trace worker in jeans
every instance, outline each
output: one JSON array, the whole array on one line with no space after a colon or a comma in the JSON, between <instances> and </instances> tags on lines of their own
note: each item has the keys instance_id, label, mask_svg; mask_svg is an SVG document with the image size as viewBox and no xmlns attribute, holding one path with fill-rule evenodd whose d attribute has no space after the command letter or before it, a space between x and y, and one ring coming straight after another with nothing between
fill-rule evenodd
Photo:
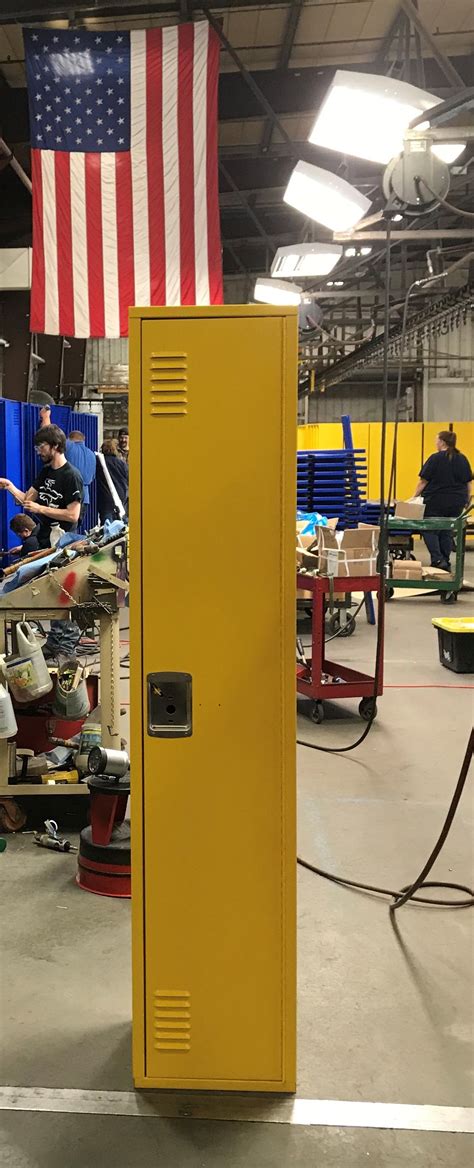
<instances>
[{"instance_id":1,"label":"worker in jeans","mask_svg":"<svg viewBox=\"0 0 474 1168\"><path fill-rule=\"evenodd\" d=\"M422 495L425 503L424 517L458 517L470 501L472 496L472 470L467 457L456 448L456 434L450 431L442 431L437 435L436 444L437 452L431 455L422 466L419 479L414 494L418 496ZM444 530L423 532L423 537L430 553L432 567L451 572L450 557L453 547L452 531Z\"/></svg>"}]
</instances>

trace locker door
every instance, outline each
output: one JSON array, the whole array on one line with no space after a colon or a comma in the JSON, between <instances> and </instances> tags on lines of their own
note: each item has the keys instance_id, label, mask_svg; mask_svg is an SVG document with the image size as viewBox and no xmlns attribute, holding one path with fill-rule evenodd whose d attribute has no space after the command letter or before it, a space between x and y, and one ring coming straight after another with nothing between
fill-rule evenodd
<instances>
[{"instance_id":1,"label":"locker door","mask_svg":"<svg viewBox=\"0 0 474 1168\"><path fill-rule=\"evenodd\" d=\"M285 935L292 955L294 838L294 556L296 391L285 392L284 319L274 317L146 320L142 324L142 561L143 707L146 719L148 674L180 671L192 677L192 734L169 739L150 736L146 722L143 735L144 795L146 1075L168 1085L245 1087L249 1082L278 1085L285 1079L285 1032L291 1013L292 978ZM232 427L221 428L231 402Z\"/></svg>"}]
</instances>

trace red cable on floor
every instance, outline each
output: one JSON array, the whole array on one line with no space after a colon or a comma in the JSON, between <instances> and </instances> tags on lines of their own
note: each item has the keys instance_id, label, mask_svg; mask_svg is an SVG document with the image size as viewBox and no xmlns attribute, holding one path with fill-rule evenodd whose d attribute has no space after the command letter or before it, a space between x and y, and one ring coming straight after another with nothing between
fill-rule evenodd
<instances>
[{"instance_id":1,"label":"red cable on floor","mask_svg":"<svg viewBox=\"0 0 474 1168\"><path fill-rule=\"evenodd\" d=\"M423 689L432 688L439 688L451 690L474 690L474 685L450 685L441 683L425 684L409 684L385 684L383 689L396 688L419 688Z\"/></svg>"}]
</instances>

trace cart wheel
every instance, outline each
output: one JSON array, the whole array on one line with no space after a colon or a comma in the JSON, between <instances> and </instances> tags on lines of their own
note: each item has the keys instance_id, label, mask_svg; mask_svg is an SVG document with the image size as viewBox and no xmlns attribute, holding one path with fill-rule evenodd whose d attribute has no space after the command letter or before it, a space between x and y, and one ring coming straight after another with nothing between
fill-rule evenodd
<instances>
[{"instance_id":1,"label":"cart wheel","mask_svg":"<svg viewBox=\"0 0 474 1168\"><path fill-rule=\"evenodd\" d=\"M342 627L340 635L343 637L348 637L352 635L355 631L356 625L356 621L354 617L349 617L344 626Z\"/></svg>"},{"instance_id":2,"label":"cart wheel","mask_svg":"<svg viewBox=\"0 0 474 1168\"><path fill-rule=\"evenodd\" d=\"M392 587L388 587L388 585L385 589L385 601L387 602L393 599L394 593L394 588Z\"/></svg>"},{"instance_id":3,"label":"cart wheel","mask_svg":"<svg viewBox=\"0 0 474 1168\"><path fill-rule=\"evenodd\" d=\"M331 614L328 622L329 630L331 634L335 634L339 632L340 628L340 614L336 611Z\"/></svg>"},{"instance_id":4,"label":"cart wheel","mask_svg":"<svg viewBox=\"0 0 474 1168\"><path fill-rule=\"evenodd\" d=\"M457 602L458 598L457 592L440 592L440 599L442 603L449 604Z\"/></svg>"},{"instance_id":5,"label":"cart wheel","mask_svg":"<svg viewBox=\"0 0 474 1168\"><path fill-rule=\"evenodd\" d=\"M377 717L377 706L374 698L363 698L359 705L359 714L366 722L373 720Z\"/></svg>"},{"instance_id":6,"label":"cart wheel","mask_svg":"<svg viewBox=\"0 0 474 1168\"><path fill-rule=\"evenodd\" d=\"M318 700L313 703L311 713L311 718L315 724L321 724L324 718L324 709L322 701Z\"/></svg>"}]
</instances>

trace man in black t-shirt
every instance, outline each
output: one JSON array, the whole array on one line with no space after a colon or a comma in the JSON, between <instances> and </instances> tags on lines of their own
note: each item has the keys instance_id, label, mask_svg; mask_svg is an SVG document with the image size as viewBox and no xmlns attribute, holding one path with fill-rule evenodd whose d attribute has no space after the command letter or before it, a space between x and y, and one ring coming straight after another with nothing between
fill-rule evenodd
<instances>
[{"instance_id":1,"label":"man in black t-shirt","mask_svg":"<svg viewBox=\"0 0 474 1168\"><path fill-rule=\"evenodd\" d=\"M24 493L9 480L0 478L0 486L10 491L14 498L24 506L25 510L34 515L38 523L37 537L40 548L48 548L50 544L51 527L55 523L59 523L65 531L76 529L79 518L83 492L82 479L79 472L68 463L65 456L66 437L63 431L55 425L50 425L40 429L35 436L35 446L43 465L33 485Z\"/></svg>"},{"instance_id":2,"label":"man in black t-shirt","mask_svg":"<svg viewBox=\"0 0 474 1168\"><path fill-rule=\"evenodd\" d=\"M32 514L38 522L37 536L39 548L50 548L51 525L58 522L65 531L75 530L79 521L83 491L81 474L67 462L65 455L66 438L64 432L54 424L40 428L35 436L34 443L43 465L33 485L25 493L9 480L0 478L0 488L6 488L26 511ZM72 651L80 637L80 629L74 622L52 621L50 633L43 651L46 656L56 656L60 653L67 654Z\"/></svg>"}]
</instances>

